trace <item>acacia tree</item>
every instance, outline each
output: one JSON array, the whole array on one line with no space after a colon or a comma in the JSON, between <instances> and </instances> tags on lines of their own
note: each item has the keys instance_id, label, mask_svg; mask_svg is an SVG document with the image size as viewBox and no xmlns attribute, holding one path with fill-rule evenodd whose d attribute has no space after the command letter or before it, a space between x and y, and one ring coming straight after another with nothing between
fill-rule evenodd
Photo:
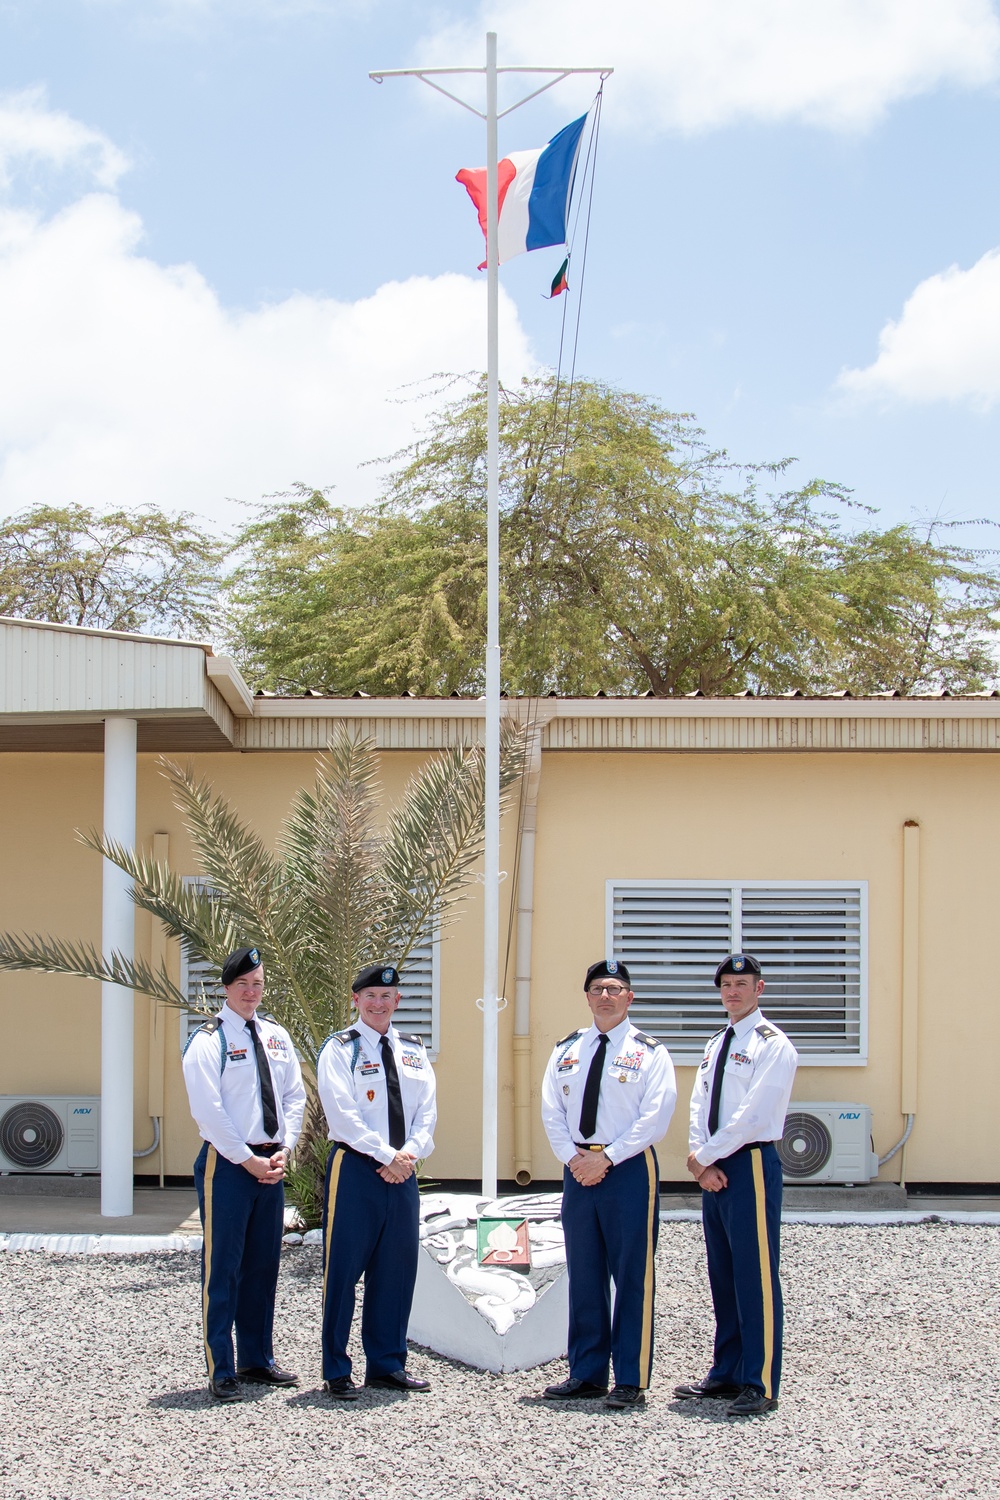
<instances>
[{"instance_id":1,"label":"acacia tree","mask_svg":"<svg viewBox=\"0 0 1000 1500\"><path fill-rule=\"evenodd\" d=\"M130 876L133 901L218 973L226 955L240 945L253 944L265 954L266 1006L289 1031L301 1057L311 1104L289 1180L290 1193L307 1222L317 1221L327 1148L316 1092L316 1059L325 1038L346 1024L352 976L362 965L385 958L401 969L413 947L449 922L483 846L484 756L480 746L437 752L413 777L380 826L379 756L371 742L342 735L318 761L314 787L298 791L273 853L209 782L166 760L160 763L193 842L204 887L189 884L167 866L91 832L82 841ZM0 969L50 972L114 982L185 1010L191 1003L161 968L115 953L106 958L91 944L57 936L0 934ZM501 751L501 791L506 802L520 773L524 736L506 720Z\"/></svg>"},{"instance_id":2,"label":"acacia tree","mask_svg":"<svg viewBox=\"0 0 1000 1500\"><path fill-rule=\"evenodd\" d=\"M225 546L196 525L190 513L171 515L149 506L132 511L119 510L103 513L73 504L66 507L38 506L0 523L0 613L28 619L116 630L178 634L206 632L212 623L220 568Z\"/></svg>"},{"instance_id":3,"label":"acacia tree","mask_svg":"<svg viewBox=\"0 0 1000 1500\"><path fill-rule=\"evenodd\" d=\"M709 447L691 418L667 412L649 399L593 382L579 382L571 394L543 378L506 393L500 407L501 603L504 686L510 693L644 693L666 696L689 692L978 689L993 680L1000 575L987 557L911 527L849 529L851 499L843 487L821 481L783 490L790 462L742 468ZM241 561L230 579L235 652L254 683L280 691L313 687L335 693L481 692L485 625L486 407L481 384L434 419L424 439L399 456L381 503L358 510L338 509L325 494L300 488L274 503L241 536Z\"/></svg>"}]
</instances>

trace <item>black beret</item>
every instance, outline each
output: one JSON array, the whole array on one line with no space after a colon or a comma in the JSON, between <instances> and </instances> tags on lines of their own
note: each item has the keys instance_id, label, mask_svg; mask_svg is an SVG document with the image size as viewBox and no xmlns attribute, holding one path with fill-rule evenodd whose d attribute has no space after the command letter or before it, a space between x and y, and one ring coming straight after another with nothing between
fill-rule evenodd
<instances>
[{"instance_id":1,"label":"black beret","mask_svg":"<svg viewBox=\"0 0 1000 1500\"><path fill-rule=\"evenodd\" d=\"M235 951L229 955L222 966L221 979L223 986L227 986L231 984L239 977L260 966L262 962L262 957L259 950L255 947L245 947Z\"/></svg>"},{"instance_id":2,"label":"black beret","mask_svg":"<svg viewBox=\"0 0 1000 1500\"><path fill-rule=\"evenodd\" d=\"M391 987L398 988L400 983L398 971L392 965L380 963L368 966L359 973L352 983L352 993L357 993L363 989L370 987Z\"/></svg>"},{"instance_id":3,"label":"black beret","mask_svg":"<svg viewBox=\"0 0 1000 1500\"><path fill-rule=\"evenodd\" d=\"M760 963L752 954L734 954L727 957L716 969L714 979L715 987L721 987L721 978L727 974L749 974L760 976L762 971Z\"/></svg>"},{"instance_id":4,"label":"black beret","mask_svg":"<svg viewBox=\"0 0 1000 1500\"><path fill-rule=\"evenodd\" d=\"M631 978L627 966L622 962L611 959L606 959L591 965L587 972L584 984L584 990L587 991L592 981L599 978L608 977L621 979L627 988L631 989Z\"/></svg>"}]
</instances>

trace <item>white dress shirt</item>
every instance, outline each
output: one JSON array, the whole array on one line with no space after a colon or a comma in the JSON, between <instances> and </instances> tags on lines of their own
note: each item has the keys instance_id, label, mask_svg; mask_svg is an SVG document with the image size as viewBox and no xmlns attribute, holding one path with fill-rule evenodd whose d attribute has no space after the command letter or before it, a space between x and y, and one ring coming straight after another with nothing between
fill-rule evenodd
<instances>
[{"instance_id":1,"label":"white dress shirt","mask_svg":"<svg viewBox=\"0 0 1000 1500\"><path fill-rule=\"evenodd\" d=\"M253 1156L247 1144L261 1144L269 1140L264 1125L259 1076L252 1037L247 1022L225 1003L219 1013L221 1028L194 1032L185 1051L182 1066L192 1115L203 1138L236 1165ZM299 1062L289 1033L272 1019L258 1012L255 1018L271 1074L278 1124L278 1141L291 1151L301 1129L306 1100Z\"/></svg>"},{"instance_id":2,"label":"white dress shirt","mask_svg":"<svg viewBox=\"0 0 1000 1500\"><path fill-rule=\"evenodd\" d=\"M603 1143L611 1163L618 1163L638 1154L665 1135L676 1103L676 1084L673 1066L666 1046L641 1034L626 1018L608 1033L593 1141ZM542 1085L542 1121L554 1154L566 1165L577 1153L577 1142L581 1142L580 1117L588 1071L601 1033L595 1024L557 1044L547 1066Z\"/></svg>"},{"instance_id":3,"label":"white dress shirt","mask_svg":"<svg viewBox=\"0 0 1000 1500\"><path fill-rule=\"evenodd\" d=\"M691 1099L689 1148L703 1166L725 1159L746 1144L780 1140L799 1056L789 1039L756 1009L733 1026L734 1033L724 1067L717 1131L710 1135L708 1123L716 1059L726 1033L715 1034L709 1041L695 1080Z\"/></svg>"},{"instance_id":4,"label":"white dress shirt","mask_svg":"<svg viewBox=\"0 0 1000 1500\"><path fill-rule=\"evenodd\" d=\"M318 1089L329 1127L329 1137L387 1165L401 1149L422 1160L433 1152L433 1131L436 1121L436 1080L422 1041L417 1037L403 1036L390 1024L387 1032L400 1084L406 1139L402 1148L395 1148L389 1142L388 1097L381 1051L381 1035L358 1018L352 1027L329 1038L322 1047L317 1064Z\"/></svg>"}]
</instances>

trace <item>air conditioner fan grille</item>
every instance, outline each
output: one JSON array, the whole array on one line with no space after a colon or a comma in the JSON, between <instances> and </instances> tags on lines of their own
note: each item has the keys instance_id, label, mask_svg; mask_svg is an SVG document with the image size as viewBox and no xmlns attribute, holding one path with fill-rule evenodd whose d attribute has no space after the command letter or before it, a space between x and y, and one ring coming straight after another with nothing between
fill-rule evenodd
<instances>
[{"instance_id":1,"label":"air conditioner fan grille","mask_svg":"<svg viewBox=\"0 0 1000 1500\"><path fill-rule=\"evenodd\" d=\"M801 1178L810 1176L822 1170L829 1162L832 1151L832 1137L825 1123L815 1115L803 1112L789 1114L786 1118L783 1136L778 1145L778 1150L785 1176L791 1178Z\"/></svg>"},{"instance_id":2,"label":"air conditioner fan grille","mask_svg":"<svg viewBox=\"0 0 1000 1500\"><path fill-rule=\"evenodd\" d=\"M45 1104L35 1101L25 1101L12 1106L0 1120L0 1149L9 1161L20 1167L35 1169L46 1166L58 1156L64 1141L64 1128L56 1113Z\"/></svg>"}]
</instances>

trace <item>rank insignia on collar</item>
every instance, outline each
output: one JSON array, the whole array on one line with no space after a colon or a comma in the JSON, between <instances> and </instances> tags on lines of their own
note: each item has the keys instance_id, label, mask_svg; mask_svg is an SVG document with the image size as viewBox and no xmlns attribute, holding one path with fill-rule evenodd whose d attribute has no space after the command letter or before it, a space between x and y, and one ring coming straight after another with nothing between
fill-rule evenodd
<instances>
[{"instance_id":1,"label":"rank insignia on collar","mask_svg":"<svg viewBox=\"0 0 1000 1500\"><path fill-rule=\"evenodd\" d=\"M372 1088L367 1091L367 1098L369 1102L373 1102L375 1098L375 1092Z\"/></svg>"}]
</instances>

